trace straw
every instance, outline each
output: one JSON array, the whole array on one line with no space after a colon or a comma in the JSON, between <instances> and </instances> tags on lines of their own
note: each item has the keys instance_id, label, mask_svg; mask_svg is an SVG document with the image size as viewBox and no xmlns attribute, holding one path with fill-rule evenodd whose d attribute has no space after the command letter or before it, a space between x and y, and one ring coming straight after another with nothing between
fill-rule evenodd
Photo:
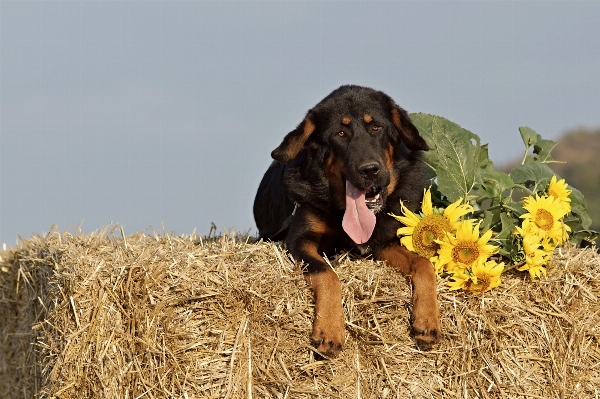
<instances>
[{"instance_id":1,"label":"straw","mask_svg":"<svg viewBox=\"0 0 600 399\"><path fill-rule=\"evenodd\" d=\"M438 286L444 336L441 343L429 351L420 350L410 336L411 290L405 278L379 262L343 253L329 260L342 280L346 327L345 352L330 361L316 357L309 340L314 307L312 293L282 244L254 240L232 233L216 238L138 233L126 236L121 227L111 226L89 235L52 232L22 240L21 244L2 253L0 265L0 398L201 398L468 398L592 398L600 396L600 255L593 249L563 248L556 252L545 278L532 281L527 273L512 270L504 274L502 286L482 295L448 291L443 280Z\"/></svg>"}]
</instances>

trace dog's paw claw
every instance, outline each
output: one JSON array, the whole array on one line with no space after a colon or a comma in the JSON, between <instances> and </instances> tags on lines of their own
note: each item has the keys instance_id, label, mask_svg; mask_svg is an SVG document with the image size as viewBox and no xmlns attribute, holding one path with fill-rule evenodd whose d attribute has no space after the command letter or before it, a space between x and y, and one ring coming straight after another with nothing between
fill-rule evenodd
<instances>
[{"instance_id":1,"label":"dog's paw claw","mask_svg":"<svg viewBox=\"0 0 600 399\"><path fill-rule=\"evenodd\" d=\"M441 338L441 332L438 326L432 328L422 327L417 326L415 322L412 328L412 334L416 341L418 345L427 348L439 342Z\"/></svg>"},{"instance_id":2,"label":"dog's paw claw","mask_svg":"<svg viewBox=\"0 0 600 399\"><path fill-rule=\"evenodd\" d=\"M311 342L317 350L320 353L328 357L334 357L343 351L343 329L341 332L337 331L333 331L333 334L328 335L324 331L320 331L317 337L311 337ZM338 335L340 337L330 338L331 335Z\"/></svg>"}]
</instances>

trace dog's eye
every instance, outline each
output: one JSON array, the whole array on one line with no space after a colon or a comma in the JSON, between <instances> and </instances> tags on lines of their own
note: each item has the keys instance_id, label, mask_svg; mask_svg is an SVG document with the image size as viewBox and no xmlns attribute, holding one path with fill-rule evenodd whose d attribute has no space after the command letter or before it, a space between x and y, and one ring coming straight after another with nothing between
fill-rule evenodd
<instances>
[{"instance_id":1,"label":"dog's eye","mask_svg":"<svg viewBox=\"0 0 600 399\"><path fill-rule=\"evenodd\" d=\"M340 131L336 134L340 137L346 137L347 135L347 133L343 131Z\"/></svg>"},{"instance_id":2,"label":"dog's eye","mask_svg":"<svg viewBox=\"0 0 600 399\"><path fill-rule=\"evenodd\" d=\"M372 127L372 131L375 132L379 131L381 128L380 126L374 125Z\"/></svg>"}]
</instances>

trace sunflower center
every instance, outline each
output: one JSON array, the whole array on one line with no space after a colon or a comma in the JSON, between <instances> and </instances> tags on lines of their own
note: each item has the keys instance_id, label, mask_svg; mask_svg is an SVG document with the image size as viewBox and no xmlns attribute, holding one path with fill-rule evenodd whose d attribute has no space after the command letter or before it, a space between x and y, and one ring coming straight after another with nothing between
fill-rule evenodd
<instances>
[{"instance_id":1,"label":"sunflower center","mask_svg":"<svg viewBox=\"0 0 600 399\"><path fill-rule=\"evenodd\" d=\"M552 227L554 223L554 219L552 214L548 211L544 209L538 209L535 216L535 222L538 227L543 230L547 231L551 230Z\"/></svg>"},{"instance_id":2,"label":"sunflower center","mask_svg":"<svg viewBox=\"0 0 600 399\"><path fill-rule=\"evenodd\" d=\"M464 290L470 290L470 289L474 282L473 282L472 278L468 278L464 283Z\"/></svg>"},{"instance_id":3,"label":"sunflower center","mask_svg":"<svg viewBox=\"0 0 600 399\"><path fill-rule=\"evenodd\" d=\"M431 215L427 215L421 219L415 227L412 237L412 242L416 252L426 258L430 258L435 255L440 246L435 241L443 238L444 232L451 231L452 228L449 221L442 215L433 214Z\"/></svg>"},{"instance_id":4,"label":"sunflower center","mask_svg":"<svg viewBox=\"0 0 600 399\"><path fill-rule=\"evenodd\" d=\"M490 285L491 282L489 276L485 275L486 276L478 276L477 280L478 280L479 285L478 289L479 289L483 292L487 290Z\"/></svg>"},{"instance_id":5,"label":"sunflower center","mask_svg":"<svg viewBox=\"0 0 600 399\"><path fill-rule=\"evenodd\" d=\"M472 242L459 242L452 250L452 257L455 262L464 264L469 265L473 263L479 256L479 250L476 244Z\"/></svg>"}]
</instances>

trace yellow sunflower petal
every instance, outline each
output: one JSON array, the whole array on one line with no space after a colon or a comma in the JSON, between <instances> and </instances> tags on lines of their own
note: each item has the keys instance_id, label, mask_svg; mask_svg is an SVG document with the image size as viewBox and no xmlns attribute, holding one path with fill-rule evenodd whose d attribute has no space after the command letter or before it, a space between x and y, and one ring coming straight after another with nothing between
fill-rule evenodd
<instances>
[{"instance_id":1,"label":"yellow sunflower petal","mask_svg":"<svg viewBox=\"0 0 600 399\"><path fill-rule=\"evenodd\" d=\"M535 197L527 197L524 201L523 207L529 212L522 215L523 221L522 225L524 230L531 229L533 233L540 235L542 238L547 237L561 244L566 238L566 234L563 225L562 219L566 214L564 207L561 205L560 200L551 196L547 196L539 197L536 193Z\"/></svg>"},{"instance_id":2,"label":"yellow sunflower petal","mask_svg":"<svg viewBox=\"0 0 600 399\"><path fill-rule=\"evenodd\" d=\"M548 238L544 238L541 242L543 250L549 253L553 252L557 245L558 244Z\"/></svg>"},{"instance_id":3,"label":"yellow sunflower petal","mask_svg":"<svg viewBox=\"0 0 600 399\"><path fill-rule=\"evenodd\" d=\"M523 239L522 241L523 247L525 254L529 254L532 253L539 248L540 244L541 244L542 238L536 234L532 233L527 234L523 235Z\"/></svg>"},{"instance_id":4,"label":"yellow sunflower petal","mask_svg":"<svg viewBox=\"0 0 600 399\"><path fill-rule=\"evenodd\" d=\"M457 224L456 235L457 240L462 241L473 241L473 224L471 220L465 220Z\"/></svg>"},{"instance_id":5,"label":"yellow sunflower petal","mask_svg":"<svg viewBox=\"0 0 600 399\"><path fill-rule=\"evenodd\" d=\"M480 245L484 245L488 242L491 237L493 233L494 232L490 229L489 229L477 240L477 244ZM478 227L477 225L477 231L478 229L479 225Z\"/></svg>"},{"instance_id":6,"label":"yellow sunflower petal","mask_svg":"<svg viewBox=\"0 0 600 399\"><path fill-rule=\"evenodd\" d=\"M420 220L415 214L408 210L407 211L409 212L408 216L401 216L393 214L389 214L396 219L406 226L411 226L413 227L417 225L419 220Z\"/></svg>"},{"instance_id":7,"label":"yellow sunflower petal","mask_svg":"<svg viewBox=\"0 0 600 399\"><path fill-rule=\"evenodd\" d=\"M415 227L402 227L397 230L397 236L401 236L412 235L414 231Z\"/></svg>"},{"instance_id":8,"label":"yellow sunflower petal","mask_svg":"<svg viewBox=\"0 0 600 399\"><path fill-rule=\"evenodd\" d=\"M571 210L571 206L570 204L571 200L569 196L572 191L568 189L568 186L564 179L557 181L556 175L554 175L547 189L548 194L553 197L559 200L565 211L568 214Z\"/></svg>"},{"instance_id":9,"label":"yellow sunflower petal","mask_svg":"<svg viewBox=\"0 0 600 399\"><path fill-rule=\"evenodd\" d=\"M456 232L454 236L447 233L445 239L437 241L440 246L438 253L441 261L446 264L446 268L448 271L467 267L469 268L487 260L493 253L497 252L498 246L487 244L487 240L491 237L491 231L487 232L481 239L479 236L479 224L475 224L470 220L464 220L458 223Z\"/></svg>"},{"instance_id":10,"label":"yellow sunflower petal","mask_svg":"<svg viewBox=\"0 0 600 399\"><path fill-rule=\"evenodd\" d=\"M531 278L533 279L537 278L541 278L542 273L545 277L546 275L546 268L542 265L536 265L538 266L528 267L526 269L520 268L517 270L527 270L529 273Z\"/></svg>"},{"instance_id":11,"label":"yellow sunflower petal","mask_svg":"<svg viewBox=\"0 0 600 399\"><path fill-rule=\"evenodd\" d=\"M448 283L449 290L457 290L461 289L464 290L468 290L472 285L477 284L477 277L470 275L466 271L461 273L454 273L451 278L451 279Z\"/></svg>"},{"instance_id":12,"label":"yellow sunflower petal","mask_svg":"<svg viewBox=\"0 0 600 399\"><path fill-rule=\"evenodd\" d=\"M400 205L401 203L401 210L403 214L404 215L411 220L410 224L407 225L415 225L419 222L420 218L419 216L418 216L413 212L404 206L404 204L401 200Z\"/></svg>"},{"instance_id":13,"label":"yellow sunflower petal","mask_svg":"<svg viewBox=\"0 0 600 399\"><path fill-rule=\"evenodd\" d=\"M500 277L502 272L504 271L504 263L497 263L493 261L481 262L473 267L472 272L477 278L477 284L471 287L470 290L476 293L481 293L486 292L500 285L501 281Z\"/></svg>"},{"instance_id":14,"label":"yellow sunflower petal","mask_svg":"<svg viewBox=\"0 0 600 399\"><path fill-rule=\"evenodd\" d=\"M532 268L528 270L531 278L533 279L536 278L540 278L541 280L542 274L545 276L546 276L546 268L542 266L540 267Z\"/></svg>"},{"instance_id":15,"label":"yellow sunflower petal","mask_svg":"<svg viewBox=\"0 0 600 399\"><path fill-rule=\"evenodd\" d=\"M407 249L412 252L415 252L412 242L412 236L405 236L400 239L400 243Z\"/></svg>"},{"instance_id":16,"label":"yellow sunflower petal","mask_svg":"<svg viewBox=\"0 0 600 399\"><path fill-rule=\"evenodd\" d=\"M431 215L433 214L433 210L430 187L429 189L424 190L424 195L421 208L424 215Z\"/></svg>"},{"instance_id":17,"label":"yellow sunflower petal","mask_svg":"<svg viewBox=\"0 0 600 399\"><path fill-rule=\"evenodd\" d=\"M458 199L458 200L451 204L444 210L443 215L449 220L452 225L456 224L459 218L465 215L474 211L472 206L468 204L462 204L462 197Z\"/></svg>"}]
</instances>

